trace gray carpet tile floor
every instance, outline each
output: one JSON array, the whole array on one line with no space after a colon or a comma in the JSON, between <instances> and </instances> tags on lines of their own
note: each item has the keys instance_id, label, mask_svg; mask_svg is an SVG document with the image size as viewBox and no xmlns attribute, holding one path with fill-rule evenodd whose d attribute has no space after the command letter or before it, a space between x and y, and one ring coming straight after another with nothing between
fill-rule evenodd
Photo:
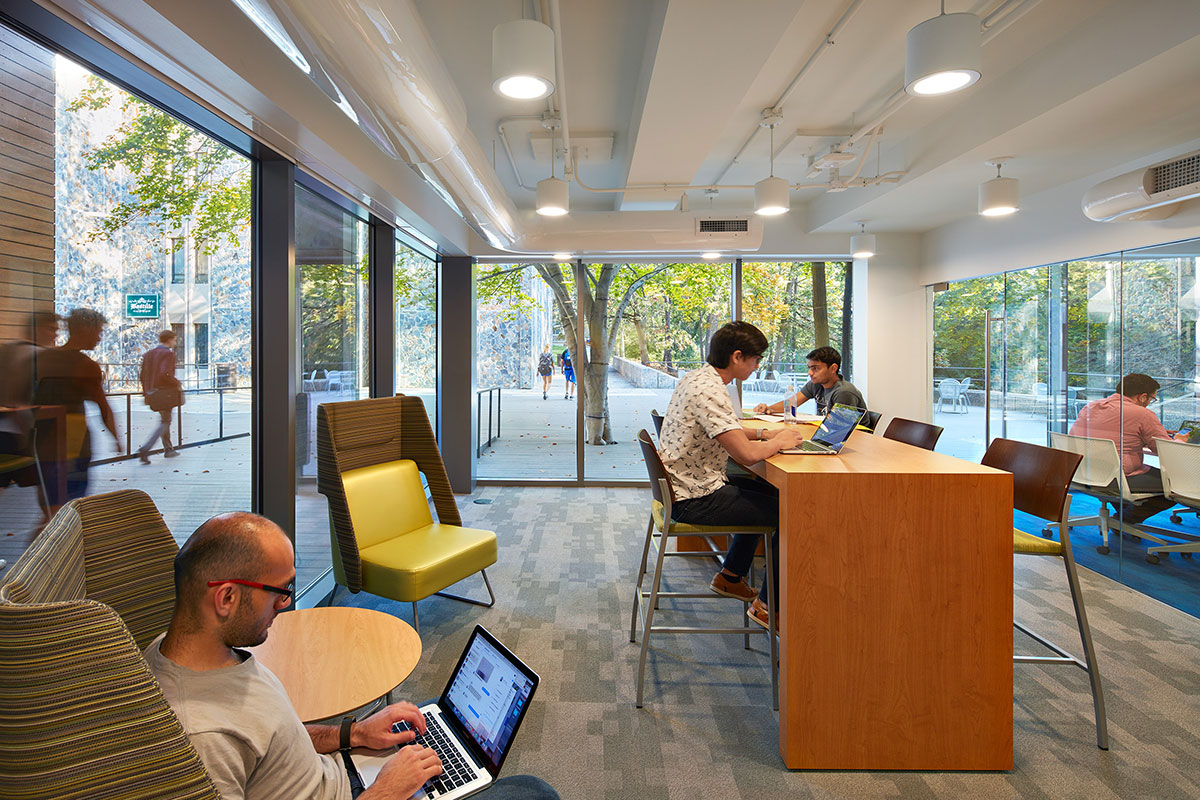
<instances>
[{"instance_id":1,"label":"gray carpet tile floor","mask_svg":"<svg viewBox=\"0 0 1200 800\"><path fill-rule=\"evenodd\" d=\"M749 652L740 636L666 636L653 640L647 668L645 708L634 708L638 646L628 642L633 577L645 527L648 492L640 489L484 487L459 499L465 524L497 531L501 556L489 573L498 599L494 608L484 609L436 597L420 602L422 658L397 695L422 700L438 695L474 624L483 624L535 668L543 680L504 773L531 772L553 783L566 798L907 798L1200 798L1200 621L1086 569L1081 574L1108 703L1111 750L1097 750L1087 678L1080 669L1016 664L1014 683L1014 770L1005 773L825 772L786 770L778 753L777 714L771 710L770 672L765 637L753 638ZM1015 614L1071 649L1079 649L1060 561L1025 557L1016 559ZM411 606L339 589L334 604L373 607L411 621ZM673 566L672 588L686 590L706 584L716 566L706 561ZM728 615L729 624L740 625L739 603L676 601L685 620L689 613ZM474 576L454 589L484 599L483 582ZM1017 633L1017 652L1037 653L1039 648Z\"/></svg>"}]
</instances>

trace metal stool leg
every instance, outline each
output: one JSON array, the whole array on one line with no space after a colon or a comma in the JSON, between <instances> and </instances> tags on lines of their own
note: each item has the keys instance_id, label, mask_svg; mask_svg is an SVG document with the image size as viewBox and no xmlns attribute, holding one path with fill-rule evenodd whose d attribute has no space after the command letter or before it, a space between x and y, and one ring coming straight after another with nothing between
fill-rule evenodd
<instances>
[{"instance_id":1,"label":"metal stool leg","mask_svg":"<svg viewBox=\"0 0 1200 800\"><path fill-rule=\"evenodd\" d=\"M1105 707L1101 682L1097 666L1095 650L1072 554L1069 549L1069 542L1064 542L1064 563L1078 627L1084 651L1084 659L1092 693L1097 732L1097 744L1100 749L1109 750L1109 743Z\"/></svg>"},{"instance_id":2,"label":"metal stool leg","mask_svg":"<svg viewBox=\"0 0 1200 800\"><path fill-rule=\"evenodd\" d=\"M636 707L641 708L643 704L643 693L644 671L652 629L654 612L657 605L664 559L666 554L667 533L664 529L663 540L659 548L655 570L652 580L650 596L646 605L643 627L643 635L638 666Z\"/></svg>"},{"instance_id":3,"label":"metal stool leg","mask_svg":"<svg viewBox=\"0 0 1200 800\"><path fill-rule=\"evenodd\" d=\"M636 579L630 630L630 642L636 642L636 633L641 597L641 591L646 570L646 561L651 543L654 525L652 514L648 525Z\"/></svg>"}]
</instances>

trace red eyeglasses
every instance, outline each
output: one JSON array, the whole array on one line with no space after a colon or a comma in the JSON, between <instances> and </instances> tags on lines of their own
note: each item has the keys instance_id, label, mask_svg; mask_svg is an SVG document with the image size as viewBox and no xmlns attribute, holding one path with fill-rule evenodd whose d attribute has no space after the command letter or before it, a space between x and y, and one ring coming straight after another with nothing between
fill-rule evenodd
<instances>
[{"instance_id":1,"label":"red eyeglasses","mask_svg":"<svg viewBox=\"0 0 1200 800\"><path fill-rule=\"evenodd\" d=\"M237 584L264 590L284 596L291 600L294 594L294 583L290 583L286 588L282 588L253 581L241 579L226 579L222 580L209 581L207 586L212 587L227 583Z\"/></svg>"}]
</instances>

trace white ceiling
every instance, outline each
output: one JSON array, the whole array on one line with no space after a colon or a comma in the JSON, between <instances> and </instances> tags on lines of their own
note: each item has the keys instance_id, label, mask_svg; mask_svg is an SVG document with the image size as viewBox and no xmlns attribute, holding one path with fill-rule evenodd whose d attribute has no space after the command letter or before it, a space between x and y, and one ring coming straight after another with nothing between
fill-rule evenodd
<instances>
[{"instance_id":1,"label":"white ceiling","mask_svg":"<svg viewBox=\"0 0 1200 800\"><path fill-rule=\"evenodd\" d=\"M793 191L793 206L807 202L809 231L848 232L863 218L877 231L924 232L975 212L977 184L995 174L985 163L992 156L1013 155L1004 174L1019 178L1028 195L1200 137L1200 3L1102 0L1048 0L1020 2L949 0L946 11L970 11L985 19L997 9L1012 11L984 34L982 80L954 96L907 99L902 92L906 32L939 10L934 0L746 0L560 0L567 110L571 131L612 133L612 160L579 163L579 177L591 187L670 183L750 185L767 175L768 135L756 126L761 109L773 106L848 7L852 11L830 46L822 49L781 106L785 121L776 128L776 173L795 183L807 183L806 157L819 154L871 121L899 90L903 106L886 120L861 174L905 170L901 183L829 194L819 189ZM497 173L517 208L532 208L533 192L519 187L496 131L501 118L546 113L547 101L519 102L501 99L491 90L490 35L496 23L539 12L538 3L518 0L417 0L418 9L466 104L469 126L488 155L495 145ZM604 211L676 207L680 190L594 194L572 185L571 209ZM535 159L529 136L543 132L537 119L506 124L514 159L527 187L550 173L547 158ZM752 203L750 190L725 190L712 202L716 208L747 211ZM711 203L699 189L688 194L693 210ZM758 130L738 164L731 162L744 141ZM861 154L869 137L862 137L853 151Z\"/></svg>"},{"instance_id":2,"label":"white ceiling","mask_svg":"<svg viewBox=\"0 0 1200 800\"><path fill-rule=\"evenodd\" d=\"M995 174L985 163L991 156L1012 155L1004 175L1018 178L1027 196L1161 153L1200 139L1200 2L1196 0L947 0L947 12L969 11L996 22L983 33L982 80L965 91L938 98L908 98L902 91L906 31L939 11L934 0L471 0L253 0L274 7L300 41L336 54L329 71L386 116L390 89L406 79L402 68L387 64L377 75L361 65L376 52L349 38L362 20L386 20L374 39L384 60L391 45L435 53L435 77L447 78L447 117L465 116L466 139L455 159L480 162L479 180L447 188L479 191L501 220L526 221L535 195L519 183L497 130L502 122L525 187L551 173L539 121L548 104L501 99L491 89L491 33L494 25L525 15L548 19L558 8L564 64L560 87L573 142L611 138L611 158L581 160L571 190L572 215L675 208L683 192L679 188L593 193L579 185L612 189L634 184L750 185L768 174L768 135L757 126L761 110L780 103L783 121L775 131L775 173L794 183L808 183L806 160L857 133L856 155L866 150L872 122L891 109L862 167L861 177L902 170L900 183L830 193L819 187L792 191L792 213L765 223L774 249L787 248L787 234L845 234L865 219L871 231L922 233L975 214L977 185ZM453 215L420 208L436 197L405 163L382 153L227 0L43 0L364 202L448 232ZM701 188L687 191L692 211L749 212L753 192L729 187L710 199Z\"/></svg>"}]
</instances>

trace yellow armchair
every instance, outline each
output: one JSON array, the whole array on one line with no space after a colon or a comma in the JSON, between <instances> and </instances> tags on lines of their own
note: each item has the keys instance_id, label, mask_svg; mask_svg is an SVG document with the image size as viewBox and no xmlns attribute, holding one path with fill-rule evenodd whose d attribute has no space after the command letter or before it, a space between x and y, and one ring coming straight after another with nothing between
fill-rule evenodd
<instances>
[{"instance_id":1,"label":"yellow armchair","mask_svg":"<svg viewBox=\"0 0 1200 800\"><path fill-rule=\"evenodd\" d=\"M364 591L413 605L413 624L419 630L417 601L435 594L487 607L494 605L494 596L485 569L498 559L495 532L463 527L422 401L415 397L398 396L327 404L318 407L318 490L328 499L335 580L353 592ZM476 572L481 573L490 597L487 603L441 591ZM438 519L434 521L419 474L426 475Z\"/></svg>"}]
</instances>

